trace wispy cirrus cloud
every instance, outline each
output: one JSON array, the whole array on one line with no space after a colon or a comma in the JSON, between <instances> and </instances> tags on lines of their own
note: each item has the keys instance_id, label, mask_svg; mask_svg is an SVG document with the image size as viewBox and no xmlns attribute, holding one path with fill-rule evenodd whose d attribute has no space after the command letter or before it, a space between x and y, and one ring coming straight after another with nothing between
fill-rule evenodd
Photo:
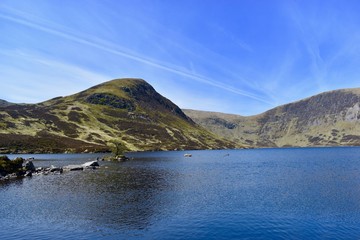
<instances>
[{"instance_id":1,"label":"wispy cirrus cloud","mask_svg":"<svg viewBox=\"0 0 360 240\"><path fill-rule=\"evenodd\" d=\"M2 87L7 90L7 100L13 102L18 102L35 103L50 99L56 96L62 96L72 94L84 90L84 86L89 87L104 81L110 79L110 76L105 75L80 67L45 56L37 52L29 52L17 50L13 51L9 50L0 50L0 57L7 60L0 65L1 79ZM14 84L14 82L18 82L17 79L23 79L22 84Z\"/></svg>"},{"instance_id":2,"label":"wispy cirrus cloud","mask_svg":"<svg viewBox=\"0 0 360 240\"><path fill-rule=\"evenodd\" d=\"M15 23L35 29L81 44L86 45L111 54L135 61L157 69L166 71L188 79L189 79L215 87L229 92L243 96L271 105L274 103L268 99L249 91L245 91L224 83L220 82L208 77L195 73L195 71L187 71L181 66L162 62L156 59L153 59L127 48L121 47L110 42L93 36L86 35L60 25L20 11L10 8L6 8L6 13L0 11L0 18Z\"/></svg>"},{"instance_id":3,"label":"wispy cirrus cloud","mask_svg":"<svg viewBox=\"0 0 360 240\"><path fill-rule=\"evenodd\" d=\"M313 86L313 93L335 89L341 87L357 87L354 84L354 74L360 61L359 54L359 44L360 34L357 21L355 16L356 8L342 4L341 8L345 7L348 11L339 11L339 6L334 2L329 2L324 7L321 1L315 1L314 4L306 4L300 5L293 1L287 3L286 13L290 23L294 26L294 30L302 52L301 57L306 59L306 67L309 73L307 78L302 79L303 82ZM337 86L334 82L342 82L341 86ZM347 75L347 71L353 72ZM343 81L346 75L347 81Z\"/></svg>"}]
</instances>

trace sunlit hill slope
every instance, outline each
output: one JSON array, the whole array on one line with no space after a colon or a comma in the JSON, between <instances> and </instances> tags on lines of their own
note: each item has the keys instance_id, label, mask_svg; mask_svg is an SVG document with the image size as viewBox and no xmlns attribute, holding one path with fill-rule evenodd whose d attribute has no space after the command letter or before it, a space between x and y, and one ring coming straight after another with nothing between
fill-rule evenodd
<instances>
[{"instance_id":1,"label":"sunlit hill slope","mask_svg":"<svg viewBox=\"0 0 360 240\"><path fill-rule=\"evenodd\" d=\"M277 107L261 114L254 116L246 117L228 114L190 110L184 110L185 113L200 125L218 135L234 141L254 147L287 147L296 146L300 147L319 146L360 146L360 88L356 89L346 89L327 92L296 102Z\"/></svg>"},{"instance_id":2,"label":"sunlit hill slope","mask_svg":"<svg viewBox=\"0 0 360 240\"><path fill-rule=\"evenodd\" d=\"M137 151L152 150L195 149L232 148L237 146L231 142L220 138L197 125L188 117L173 103L156 92L153 87L143 80L139 79L116 79L93 87L82 92L69 96L56 98L37 104L14 104L4 101L0 101L0 151L6 152L84 152L105 151L109 149L109 141L114 140L123 142L129 150Z\"/></svg>"}]
</instances>

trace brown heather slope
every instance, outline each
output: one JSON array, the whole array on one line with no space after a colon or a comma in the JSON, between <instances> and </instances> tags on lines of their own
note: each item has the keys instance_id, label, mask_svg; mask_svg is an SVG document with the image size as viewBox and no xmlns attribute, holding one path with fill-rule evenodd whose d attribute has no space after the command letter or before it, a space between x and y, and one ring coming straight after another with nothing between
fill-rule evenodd
<instances>
[{"instance_id":1,"label":"brown heather slope","mask_svg":"<svg viewBox=\"0 0 360 240\"><path fill-rule=\"evenodd\" d=\"M254 147L284 147L297 146L301 147L314 146L360 146L360 88L355 89L346 89L327 92L296 102L277 107L261 114L254 116L246 117L220 113L195 111L193 110L184 110L185 113L200 125L218 135L231 140Z\"/></svg>"},{"instance_id":2,"label":"brown heather slope","mask_svg":"<svg viewBox=\"0 0 360 240\"><path fill-rule=\"evenodd\" d=\"M55 98L38 104L13 104L2 101L0 105L0 151L5 152L63 152L104 151L109 149L108 145L110 141L114 140L123 142L129 150L137 151L154 150L197 149L209 149L232 148L239 146L231 142L220 138L204 129L195 123L183 113L181 109L155 91L153 87L143 80L139 79L116 79L93 87L71 96Z\"/></svg>"}]
</instances>

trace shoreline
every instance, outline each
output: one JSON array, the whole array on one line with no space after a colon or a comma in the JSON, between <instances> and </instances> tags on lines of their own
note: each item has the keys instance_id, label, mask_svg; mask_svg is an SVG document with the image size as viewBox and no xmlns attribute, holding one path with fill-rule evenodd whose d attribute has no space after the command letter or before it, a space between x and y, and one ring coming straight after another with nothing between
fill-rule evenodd
<instances>
[{"instance_id":1,"label":"shoreline","mask_svg":"<svg viewBox=\"0 0 360 240\"><path fill-rule=\"evenodd\" d=\"M2 155L4 156L0 156L0 181L7 180L22 178L27 177L31 177L35 175L62 174L65 171L77 171L89 169L95 169L100 166L98 162L100 160L104 161L104 159L99 159L99 157L95 160L87 162L77 165L68 165L60 167L55 166L51 165L50 167L35 167L33 160L35 160L33 157L25 159L21 157L18 157L12 160L6 155Z\"/></svg>"},{"instance_id":2,"label":"shoreline","mask_svg":"<svg viewBox=\"0 0 360 240\"><path fill-rule=\"evenodd\" d=\"M155 152L170 152L175 151L173 152L182 151L195 151L218 150L250 150L273 149L299 149L322 148L345 148L360 147L360 145L338 145L336 146L330 145L326 146L295 146L273 147L254 147L232 148L223 148L201 149L179 149L165 150L161 149L147 150L140 150L128 151L124 153L134 153ZM101 151L97 152L97 151L93 152L91 151L75 152L63 151L65 152L57 151L53 152L49 151L41 151L37 152L29 151L19 151L12 152L14 151L8 151L4 152L0 151L0 156L7 155L30 155L35 154L33 155L48 154L111 154L111 151Z\"/></svg>"}]
</instances>

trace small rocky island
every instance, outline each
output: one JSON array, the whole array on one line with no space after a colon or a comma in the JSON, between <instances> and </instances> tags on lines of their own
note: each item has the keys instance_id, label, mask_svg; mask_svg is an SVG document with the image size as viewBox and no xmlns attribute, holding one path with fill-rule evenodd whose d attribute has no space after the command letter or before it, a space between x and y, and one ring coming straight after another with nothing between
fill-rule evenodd
<instances>
[{"instance_id":1,"label":"small rocky island","mask_svg":"<svg viewBox=\"0 0 360 240\"><path fill-rule=\"evenodd\" d=\"M65 171L75 171L89 169L95 169L99 167L98 159L94 161L90 161L83 164L77 165L69 165L61 167L57 167L52 165L49 167L35 167L33 163L32 159L28 159L18 158L11 160L6 156L0 156L0 180L7 180L17 178L26 177L30 177L34 175L62 174Z\"/></svg>"}]
</instances>

